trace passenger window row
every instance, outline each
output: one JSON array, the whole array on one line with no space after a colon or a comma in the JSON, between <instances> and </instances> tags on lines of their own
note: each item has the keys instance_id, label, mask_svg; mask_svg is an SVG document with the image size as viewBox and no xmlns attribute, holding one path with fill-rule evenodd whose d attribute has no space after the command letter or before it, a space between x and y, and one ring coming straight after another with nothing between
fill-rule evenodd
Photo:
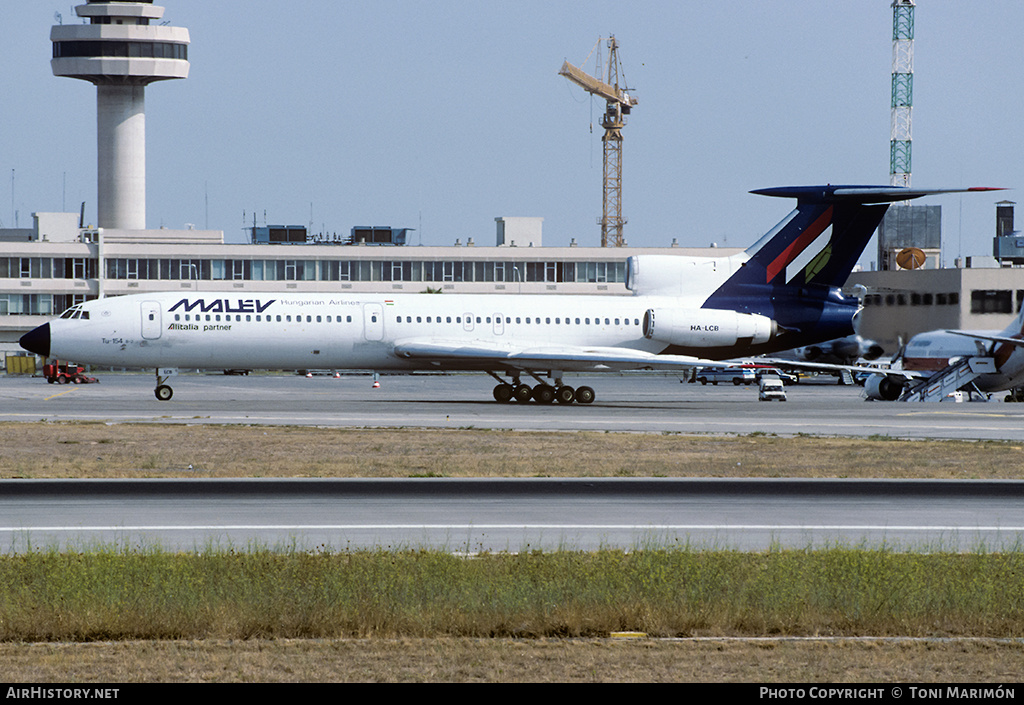
<instances>
[{"instance_id":1,"label":"passenger window row","mask_svg":"<svg viewBox=\"0 0 1024 705\"><path fill-rule=\"evenodd\" d=\"M289 323L294 322L303 322L303 316L281 315L275 315L245 314L244 320L248 322L254 321L261 322L285 322ZM221 322L222 318L221 314L175 314L174 321L194 321ZM347 314L344 318L340 315L336 316L306 315L305 322L328 323L353 323L353 317ZM239 322L243 321L243 315L237 313L233 319L231 315L223 316L223 321L228 322L234 321Z\"/></svg>"},{"instance_id":2,"label":"passenger window row","mask_svg":"<svg viewBox=\"0 0 1024 705\"><path fill-rule=\"evenodd\" d=\"M174 321L217 322L246 321L287 323L296 322L319 323L353 323L352 315L343 316L299 315L269 315L253 314L237 315L205 314L186 314L174 315ZM611 325L640 326L640 319L618 318L563 317L514 317L508 316L504 318L504 324L514 324L577 325ZM395 323L425 323L451 323L462 324L463 320L462 316L433 316L396 316ZM485 323L490 324L496 319L497 323L502 323L501 316L475 316L475 323L480 324ZM472 322L474 317L466 316L467 322ZM63 317L71 317L70 309Z\"/></svg>"},{"instance_id":3,"label":"passenger window row","mask_svg":"<svg viewBox=\"0 0 1024 705\"><path fill-rule=\"evenodd\" d=\"M575 318L565 317L564 322L561 317L545 317L542 322L541 317L525 317L525 324L570 325L602 325L602 318ZM448 315L443 322L441 316L414 316L404 316L404 323L412 323L414 318L416 323L452 323L454 318ZM618 318L603 318L603 325L635 325L640 326L640 319ZM476 316L474 321L478 324L485 323L489 324L493 322L491 316ZM514 317L514 323L519 324L524 323L524 317ZM504 324L513 324L513 317L504 317ZM395 323L403 324L403 316L396 316ZM455 316L454 322L461 324L464 319L460 316ZM503 319L499 316L495 316L496 322L501 323ZM467 322L472 322L472 317L466 316Z\"/></svg>"}]
</instances>

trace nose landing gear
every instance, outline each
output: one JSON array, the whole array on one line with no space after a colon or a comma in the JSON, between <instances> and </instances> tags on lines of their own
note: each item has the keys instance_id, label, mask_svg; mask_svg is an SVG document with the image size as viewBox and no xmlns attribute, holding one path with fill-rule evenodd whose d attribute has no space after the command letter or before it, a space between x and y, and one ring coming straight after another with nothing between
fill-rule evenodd
<instances>
[{"instance_id":1,"label":"nose landing gear","mask_svg":"<svg viewBox=\"0 0 1024 705\"><path fill-rule=\"evenodd\" d=\"M156 371L156 387L154 391L156 398L161 401L169 401L173 395L173 390L170 386L166 384L167 380L177 375L179 371L175 368L158 368Z\"/></svg>"}]
</instances>

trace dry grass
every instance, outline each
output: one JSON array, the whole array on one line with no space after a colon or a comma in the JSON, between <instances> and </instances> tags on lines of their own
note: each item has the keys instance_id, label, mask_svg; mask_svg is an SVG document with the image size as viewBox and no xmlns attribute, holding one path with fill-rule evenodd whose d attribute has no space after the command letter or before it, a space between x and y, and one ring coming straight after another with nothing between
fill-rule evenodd
<instances>
[{"instance_id":1,"label":"dry grass","mask_svg":"<svg viewBox=\"0 0 1024 705\"><path fill-rule=\"evenodd\" d=\"M282 640L244 641L158 641L76 644L0 644L0 680L10 683L267 682L551 682L942 683L1016 683L1024 669L1024 644L975 640L934 641L866 640L862 641L730 640L590 640L440 639Z\"/></svg>"},{"instance_id":2,"label":"dry grass","mask_svg":"<svg viewBox=\"0 0 1024 705\"><path fill-rule=\"evenodd\" d=\"M524 432L465 429L324 429L301 427L71 423L1 423L0 477L47 478L234 477L641 477L804 477L986 479L1024 479L1024 447L1007 442L935 441L762 436L724 437L688 436L673 434Z\"/></svg>"}]
</instances>

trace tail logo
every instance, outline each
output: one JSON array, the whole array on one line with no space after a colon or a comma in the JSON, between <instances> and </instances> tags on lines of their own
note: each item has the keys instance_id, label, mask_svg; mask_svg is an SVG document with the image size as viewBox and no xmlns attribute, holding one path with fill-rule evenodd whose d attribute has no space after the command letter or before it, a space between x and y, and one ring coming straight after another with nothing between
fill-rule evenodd
<instances>
[{"instance_id":1,"label":"tail logo","mask_svg":"<svg viewBox=\"0 0 1024 705\"><path fill-rule=\"evenodd\" d=\"M829 262L832 252L832 248L831 239L829 242L808 264L802 271L803 275L801 283L809 283L818 272Z\"/></svg>"},{"instance_id":2,"label":"tail logo","mask_svg":"<svg viewBox=\"0 0 1024 705\"><path fill-rule=\"evenodd\" d=\"M823 234L831 234L830 226L833 218L833 208L829 207L767 266L767 276L766 283L771 283L779 274L784 272L795 261ZM826 236L823 240L825 244L819 251L812 250L795 271L800 271L810 263L817 263L813 271L818 271L827 263L830 252L829 243L830 238ZM829 250L823 259L819 259L825 250ZM807 275L808 280L814 273L809 271Z\"/></svg>"}]
</instances>

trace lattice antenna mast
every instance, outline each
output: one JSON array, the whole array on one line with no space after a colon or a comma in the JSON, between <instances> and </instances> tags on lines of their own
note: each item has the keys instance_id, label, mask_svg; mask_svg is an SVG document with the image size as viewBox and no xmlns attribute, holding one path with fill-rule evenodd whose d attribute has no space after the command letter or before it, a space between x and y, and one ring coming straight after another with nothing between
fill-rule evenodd
<instances>
[{"instance_id":1,"label":"lattice antenna mast","mask_svg":"<svg viewBox=\"0 0 1024 705\"><path fill-rule=\"evenodd\" d=\"M914 18L915 4L914 0L893 0L893 50L891 100L890 184L894 186L909 187L911 183L912 107Z\"/></svg>"},{"instance_id":2,"label":"lattice antenna mast","mask_svg":"<svg viewBox=\"0 0 1024 705\"><path fill-rule=\"evenodd\" d=\"M601 221L601 247L611 246L620 247L626 245L623 233L624 220L622 216L622 129L626 123L625 117L638 100L628 94L628 88L619 85L621 69L618 53L618 46L615 36L608 38L609 58L606 72L599 66L600 79L593 77L565 61L559 73L594 95L606 98L606 110L601 122L605 130L603 138L603 211Z\"/></svg>"}]
</instances>

